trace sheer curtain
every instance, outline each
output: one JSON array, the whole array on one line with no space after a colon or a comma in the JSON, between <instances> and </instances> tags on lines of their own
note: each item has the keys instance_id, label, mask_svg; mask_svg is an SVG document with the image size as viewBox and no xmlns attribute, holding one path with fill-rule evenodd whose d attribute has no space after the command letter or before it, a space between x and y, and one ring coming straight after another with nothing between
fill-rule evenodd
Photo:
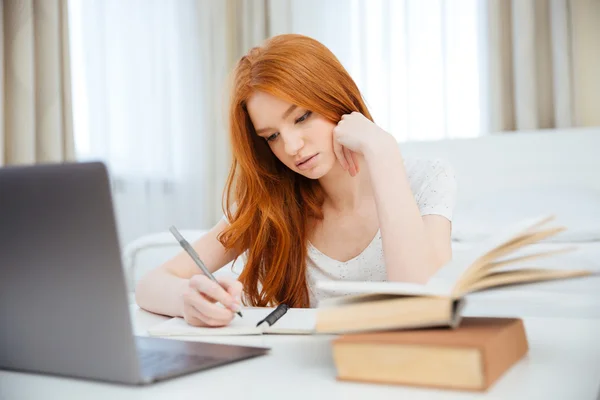
<instances>
[{"instance_id":1,"label":"sheer curtain","mask_svg":"<svg viewBox=\"0 0 600 400\"><path fill-rule=\"evenodd\" d=\"M360 87L377 123L403 141L477 136L482 131L480 69L478 0L426 2L415 0L340 0L323 2L315 0L176 0L69 0L75 144L79 160L100 159L107 162L113 181L113 192L122 242L126 243L146 233L165 231L172 223L182 228L209 228L221 216L221 195L230 162L225 125L226 79L235 61L250 48L270 36L287 32L303 33L322 41L340 58Z\"/></svg>"},{"instance_id":2,"label":"sheer curtain","mask_svg":"<svg viewBox=\"0 0 600 400\"><path fill-rule=\"evenodd\" d=\"M226 74L231 58L228 34L225 30L229 16L228 3L196 0L70 0L70 12L74 123L76 149L79 160L104 160L110 169L121 242L126 243L144 234L166 230L172 223L181 228L208 228L219 218L221 193L229 165L223 108Z\"/></svg>"},{"instance_id":3,"label":"sheer curtain","mask_svg":"<svg viewBox=\"0 0 600 400\"><path fill-rule=\"evenodd\" d=\"M474 137L487 130L485 116L480 101L486 89L480 81L481 58L484 50L481 45L481 2L477 0L445 1L401 0L343 0L322 2L318 0L289 0L282 2L273 0L271 16L277 12L277 21L273 21L272 34L288 31L309 35L323 42L335 53L353 77L363 93L376 123L394 135L399 141L414 140L434 140L448 138Z\"/></svg>"}]
</instances>

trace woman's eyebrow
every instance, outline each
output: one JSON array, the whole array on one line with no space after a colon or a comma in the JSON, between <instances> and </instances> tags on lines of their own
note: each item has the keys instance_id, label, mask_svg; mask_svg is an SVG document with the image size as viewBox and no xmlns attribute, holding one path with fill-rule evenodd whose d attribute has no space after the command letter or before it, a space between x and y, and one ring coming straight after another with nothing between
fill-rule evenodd
<instances>
[{"instance_id":1,"label":"woman's eyebrow","mask_svg":"<svg viewBox=\"0 0 600 400\"><path fill-rule=\"evenodd\" d=\"M281 118L282 119L284 119L288 117L297 107L296 105L291 105L283 114ZM267 127L265 128L261 128L257 130L256 131L257 134L259 134L272 129Z\"/></svg>"}]
</instances>

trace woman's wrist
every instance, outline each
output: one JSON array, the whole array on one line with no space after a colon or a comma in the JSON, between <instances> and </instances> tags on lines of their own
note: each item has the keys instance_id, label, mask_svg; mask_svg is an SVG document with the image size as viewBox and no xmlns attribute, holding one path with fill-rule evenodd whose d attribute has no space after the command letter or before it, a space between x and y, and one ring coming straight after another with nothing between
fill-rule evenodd
<instances>
[{"instance_id":1,"label":"woman's wrist","mask_svg":"<svg viewBox=\"0 0 600 400\"><path fill-rule=\"evenodd\" d=\"M189 279L181 278L180 277L180 281L176 287L177 311L177 317L184 317L185 298L184 297L189 287Z\"/></svg>"},{"instance_id":2,"label":"woman's wrist","mask_svg":"<svg viewBox=\"0 0 600 400\"><path fill-rule=\"evenodd\" d=\"M382 159L386 159L389 155L393 155L397 154L401 157L398 144L395 138L389 133L385 133L378 137L374 138L369 143L363 150L363 154L368 164L377 160Z\"/></svg>"}]
</instances>

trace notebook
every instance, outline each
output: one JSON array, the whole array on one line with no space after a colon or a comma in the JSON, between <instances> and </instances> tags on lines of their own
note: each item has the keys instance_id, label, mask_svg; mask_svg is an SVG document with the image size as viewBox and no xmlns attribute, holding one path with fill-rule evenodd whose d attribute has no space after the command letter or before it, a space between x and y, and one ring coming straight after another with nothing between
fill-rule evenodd
<instances>
[{"instance_id":1,"label":"notebook","mask_svg":"<svg viewBox=\"0 0 600 400\"><path fill-rule=\"evenodd\" d=\"M316 322L316 310L305 308L291 308L276 322L271 326L266 326L256 327L256 324L263 319L275 309L273 308L245 308L242 310L243 318L236 316L228 326L222 327L195 327L190 325L182 318L178 317L170 319L148 329L149 336L207 336L240 335L283 334L310 334L314 333Z\"/></svg>"}]
</instances>

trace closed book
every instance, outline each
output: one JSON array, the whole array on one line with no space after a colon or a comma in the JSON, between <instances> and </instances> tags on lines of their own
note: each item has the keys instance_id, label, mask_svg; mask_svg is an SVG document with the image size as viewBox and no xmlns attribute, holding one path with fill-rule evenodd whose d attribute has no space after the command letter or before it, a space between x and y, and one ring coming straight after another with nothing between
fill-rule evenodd
<instances>
[{"instance_id":1,"label":"closed book","mask_svg":"<svg viewBox=\"0 0 600 400\"><path fill-rule=\"evenodd\" d=\"M493 385L498 379L528 352L528 344L522 320L517 318L464 317L458 328L438 328L418 330L406 330L343 335L333 341L332 346L334 362L337 370L337 379L343 380L430 387L460 390L485 391Z\"/></svg>"}]
</instances>

